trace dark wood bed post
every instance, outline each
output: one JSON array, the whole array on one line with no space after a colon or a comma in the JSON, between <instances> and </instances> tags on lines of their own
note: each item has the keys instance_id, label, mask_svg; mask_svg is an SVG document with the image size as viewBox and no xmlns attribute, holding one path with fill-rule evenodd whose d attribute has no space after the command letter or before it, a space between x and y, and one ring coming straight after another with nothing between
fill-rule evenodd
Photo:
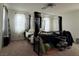
<instances>
[{"instance_id":1,"label":"dark wood bed post","mask_svg":"<svg viewBox=\"0 0 79 59\"><path fill-rule=\"evenodd\" d=\"M62 16L58 16L59 20L59 30L61 36L62 34Z\"/></svg>"},{"instance_id":2,"label":"dark wood bed post","mask_svg":"<svg viewBox=\"0 0 79 59\"><path fill-rule=\"evenodd\" d=\"M36 39L40 30L41 25L40 27L41 23L40 24L41 17L41 13L39 12L34 12L34 22L35 26L34 24L35 28L34 37L34 42L33 49L39 56L40 54L40 46L39 43L40 45L39 41L36 41Z\"/></svg>"}]
</instances>

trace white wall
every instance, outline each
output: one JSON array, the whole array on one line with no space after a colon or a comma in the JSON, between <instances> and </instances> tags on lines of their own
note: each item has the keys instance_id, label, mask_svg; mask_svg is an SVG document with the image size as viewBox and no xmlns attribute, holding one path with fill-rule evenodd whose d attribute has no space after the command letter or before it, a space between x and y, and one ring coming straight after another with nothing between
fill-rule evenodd
<instances>
[{"instance_id":1,"label":"white wall","mask_svg":"<svg viewBox=\"0 0 79 59\"><path fill-rule=\"evenodd\" d=\"M0 6L0 50L2 47L2 32L3 20L3 8L2 10L3 7L1 3Z\"/></svg>"},{"instance_id":2,"label":"white wall","mask_svg":"<svg viewBox=\"0 0 79 59\"><path fill-rule=\"evenodd\" d=\"M77 11L73 11L63 14L62 17L63 30L67 30L71 32L74 39L75 40L77 38L79 38L79 10L75 10Z\"/></svg>"}]
</instances>

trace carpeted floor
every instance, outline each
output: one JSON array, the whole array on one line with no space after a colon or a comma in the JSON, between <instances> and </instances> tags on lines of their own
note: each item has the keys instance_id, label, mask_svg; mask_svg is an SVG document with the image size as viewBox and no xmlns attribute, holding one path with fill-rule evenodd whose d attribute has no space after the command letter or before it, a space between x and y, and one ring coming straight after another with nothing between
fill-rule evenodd
<instances>
[{"instance_id":1,"label":"carpeted floor","mask_svg":"<svg viewBox=\"0 0 79 59\"><path fill-rule=\"evenodd\" d=\"M79 56L79 44L75 44L75 42L72 47L69 49L65 49L64 51L60 51L54 48L55 49L48 50L47 55L48 56Z\"/></svg>"},{"instance_id":2,"label":"carpeted floor","mask_svg":"<svg viewBox=\"0 0 79 59\"><path fill-rule=\"evenodd\" d=\"M22 41L13 41L6 47L5 47L0 50L0 56L36 56L37 55L33 50L32 46L25 40L20 40ZM58 51L58 50L54 48L50 50L47 51L47 55L46 53L45 56L79 56L79 44L73 44L72 48L70 49L66 49L63 51Z\"/></svg>"},{"instance_id":3,"label":"carpeted floor","mask_svg":"<svg viewBox=\"0 0 79 59\"><path fill-rule=\"evenodd\" d=\"M25 40L20 40L22 41L12 41L8 46L1 49L0 51L0 55L3 56L35 56L36 54L33 50L32 46Z\"/></svg>"}]
</instances>

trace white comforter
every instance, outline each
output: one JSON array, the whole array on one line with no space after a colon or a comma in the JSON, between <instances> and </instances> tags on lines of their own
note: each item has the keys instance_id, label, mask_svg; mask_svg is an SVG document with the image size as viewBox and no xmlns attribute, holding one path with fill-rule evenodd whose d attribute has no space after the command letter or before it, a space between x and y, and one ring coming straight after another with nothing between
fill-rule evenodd
<instances>
[{"instance_id":1,"label":"white comforter","mask_svg":"<svg viewBox=\"0 0 79 59\"><path fill-rule=\"evenodd\" d=\"M30 36L32 37L27 37L32 34L34 33L32 32L27 32L25 33L26 37L30 40L30 43L33 43L33 39L34 35Z\"/></svg>"}]
</instances>

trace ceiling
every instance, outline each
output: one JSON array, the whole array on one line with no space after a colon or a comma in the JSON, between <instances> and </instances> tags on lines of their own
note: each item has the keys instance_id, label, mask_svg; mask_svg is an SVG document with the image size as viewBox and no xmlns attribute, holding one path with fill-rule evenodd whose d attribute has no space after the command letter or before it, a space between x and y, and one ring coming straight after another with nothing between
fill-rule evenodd
<instances>
[{"instance_id":1,"label":"ceiling","mask_svg":"<svg viewBox=\"0 0 79 59\"><path fill-rule=\"evenodd\" d=\"M43 7L47 4L45 3L6 3L8 4L4 4L9 8L7 9L11 9L19 11L25 11L29 12L40 11L46 13L46 12L49 13L53 13L58 14L56 13L61 14L68 12L76 10L79 10L79 3L56 3L56 6L52 7L54 8L41 9Z\"/></svg>"}]
</instances>

